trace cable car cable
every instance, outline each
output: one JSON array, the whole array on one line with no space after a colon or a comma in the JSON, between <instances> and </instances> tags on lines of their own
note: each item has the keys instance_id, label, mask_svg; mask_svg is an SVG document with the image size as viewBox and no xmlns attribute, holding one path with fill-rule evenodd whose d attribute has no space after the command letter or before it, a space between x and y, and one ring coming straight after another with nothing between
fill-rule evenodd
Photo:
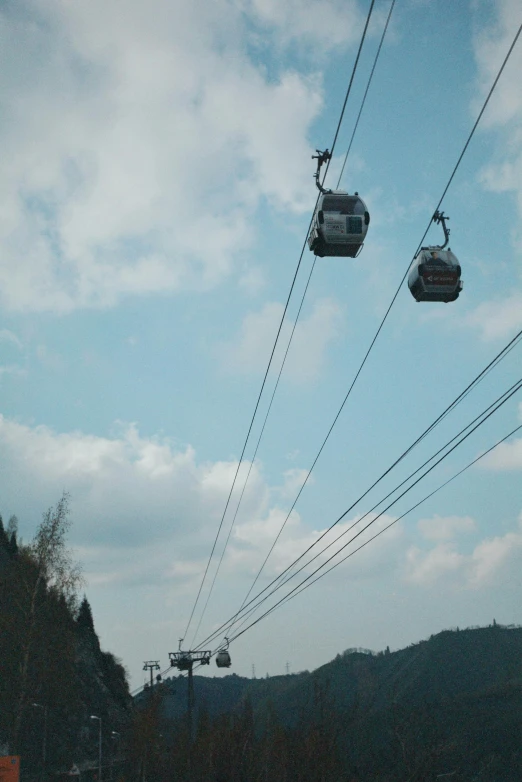
<instances>
[{"instance_id":1,"label":"cable car cable","mask_svg":"<svg viewBox=\"0 0 522 782\"><path fill-rule=\"evenodd\" d=\"M283 530L319 458L363 368L397 298L411 266L418 253L431 226L432 218L431 218L413 256L385 313L342 403L313 462L285 519L276 539L276 543ZM472 139L496 86L522 31L522 24L521 24L512 42L472 128L436 207L435 212L438 212L444 198L453 180ZM326 165L328 169L331 158ZM354 81L352 77L350 84Z\"/></svg>"},{"instance_id":2,"label":"cable car cable","mask_svg":"<svg viewBox=\"0 0 522 782\"><path fill-rule=\"evenodd\" d=\"M258 408L281 331L306 246L308 236L313 220L313 212L312 214L306 236L281 319L255 407L247 433L237 468L213 545L184 634L185 637L188 632L210 565L217 543L235 485ZM326 166L323 178L323 183L327 175L332 155L336 145L344 114L351 90L374 6L376 0L371 0L359 46L341 111L331 148L331 154ZM224 550L217 568L218 572L224 554ZM204 611L200 619L201 623Z\"/></svg>"},{"instance_id":3,"label":"cable car cable","mask_svg":"<svg viewBox=\"0 0 522 782\"><path fill-rule=\"evenodd\" d=\"M515 336L453 401L435 420L379 477L350 507L347 512L351 510L387 475L460 403L495 367L501 361L520 343L522 336L522 329ZM296 559L248 603L246 602L280 536L294 506L293 505L277 535L241 606L231 620L220 626L219 630L226 628L228 633L246 604L247 607L292 569L340 520L339 519L329 528ZM207 639L201 643L207 643Z\"/></svg>"},{"instance_id":4,"label":"cable car cable","mask_svg":"<svg viewBox=\"0 0 522 782\"><path fill-rule=\"evenodd\" d=\"M520 330L507 344L484 368L435 420L392 464L347 510L348 513L352 509L419 443L486 377L522 340L522 330ZM320 541L335 525L337 521L313 543L296 559L276 577L250 601L246 604L247 608L291 570L309 551L317 545ZM215 637L225 628L227 636L231 626L235 625L244 605L232 617L224 623L212 634L204 640L203 645ZM254 609L248 609L248 614Z\"/></svg>"},{"instance_id":5,"label":"cable car cable","mask_svg":"<svg viewBox=\"0 0 522 782\"><path fill-rule=\"evenodd\" d=\"M272 405L289 349L292 342L294 333L304 301L311 277L318 256L314 256L312 268L305 289L292 331L269 405L250 465L248 472L235 513L233 524L237 515L250 474L260 443ZM345 156L336 187L339 188L340 183L348 157L352 147L354 139L376 67L396 0L392 0L390 8L371 71L369 79L366 86L363 98Z\"/></svg>"},{"instance_id":6,"label":"cable car cable","mask_svg":"<svg viewBox=\"0 0 522 782\"><path fill-rule=\"evenodd\" d=\"M193 646L196 638L212 592L220 567L225 552L228 545L232 530L234 526L257 454L264 432L274 399L286 361L306 295L316 263L317 256L314 256L313 263L306 284L285 352L265 416L255 449L250 461L249 467L228 533L218 566L214 575L206 601L190 646Z\"/></svg>"},{"instance_id":7,"label":"cable car cable","mask_svg":"<svg viewBox=\"0 0 522 782\"><path fill-rule=\"evenodd\" d=\"M504 437L479 456L434 490L413 506L408 510L354 550L349 553L341 560L333 565L326 571L301 589L296 593L287 597L281 604L282 605L295 597L339 565L343 563L352 556L378 537L399 521L418 507L450 483L498 446L522 429L522 423ZM272 612L275 608L266 613L268 614Z\"/></svg>"},{"instance_id":8,"label":"cable car cable","mask_svg":"<svg viewBox=\"0 0 522 782\"><path fill-rule=\"evenodd\" d=\"M421 435L395 461L348 509L348 513L419 443L487 376L521 341L522 335L521 329L507 344L469 384ZM297 558L250 601L246 604L247 608L294 567L309 551L317 545L320 541L335 525L337 521L328 529ZM246 602L246 597L243 604L233 617L225 622L211 635L201 643L205 644L218 635L225 627L227 635L238 619ZM249 614L255 609L251 608L245 613ZM249 593L253 590L251 586ZM272 595L276 590L271 591Z\"/></svg>"},{"instance_id":9,"label":"cable car cable","mask_svg":"<svg viewBox=\"0 0 522 782\"><path fill-rule=\"evenodd\" d=\"M372 80L384 41L396 0L392 0L384 28L370 74L364 94L361 105L354 127L338 179L336 189L339 189L341 181L358 126Z\"/></svg>"},{"instance_id":10,"label":"cable car cable","mask_svg":"<svg viewBox=\"0 0 522 782\"><path fill-rule=\"evenodd\" d=\"M393 463L364 493L360 495L334 523L296 559L288 566L249 602L236 612L234 616L222 625L210 636L201 643L206 644L215 637L226 627L226 634L228 635L232 626L240 619L242 608L246 607L248 615L254 610L266 599L273 594L297 573L290 575L255 606L248 608L266 592L279 581L323 539L342 519L349 512L410 452L474 389L511 351L515 347L522 341L522 329L517 334L471 382L435 420ZM403 481L376 504L375 508L402 486L405 481ZM419 468L412 473L406 480L408 480L440 453L441 449ZM473 424L478 419L474 419L470 424L463 428L457 437ZM444 447L445 448L456 438L452 438ZM488 407L481 415L489 409Z\"/></svg>"},{"instance_id":11,"label":"cable car cable","mask_svg":"<svg viewBox=\"0 0 522 782\"><path fill-rule=\"evenodd\" d=\"M211 585L208 597L192 640L192 646L196 638L218 573L220 568L221 562L227 547L251 472L272 406L273 401L293 338L295 330L308 288L311 276L314 270L317 258L315 254L312 268L301 301L275 385L255 449L241 493L228 534L218 567ZM392 0L390 8L371 71L347 150L337 184L338 188L350 152L373 77L396 0ZM347 94L348 96L366 32L365 28ZM240 610L250 594L251 590L247 593ZM332 153L337 139L337 133L332 148ZM328 169L327 165L323 182ZM256 578L251 588L255 585ZM260 568L263 569L265 562ZM329 165L330 157L327 161ZM345 101L343 112L346 105Z\"/></svg>"},{"instance_id":12,"label":"cable car cable","mask_svg":"<svg viewBox=\"0 0 522 782\"><path fill-rule=\"evenodd\" d=\"M246 628L229 639L231 643L264 618L276 608L292 596L297 590L311 579L318 571L322 569L344 549L358 537L400 499L418 483L442 461L451 453L478 428L513 396L516 392L522 388L522 379L518 384L517 388L481 421L445 454L404 492L377 516L371 521L340 549L308 576L290 592L280 600ZM428 495L406 512L411 512L435 493L438 489ZM519 425L516 429L493 446L491 450L510 436L516 431L520 429L522 425ZM485 455L487 451L454 476L458 475ZM313 583L326 575L326 572L321 574ZM345 560L342 560L333 566L330 570L339 564ZM450 482L450 480L438 487L440 488ZM389 528L393 524L389 524L385 529ZM398 518L403 518L406 514ZM375 534L374 538L379 536ZM397 519L392 523L396 523Z\"/></svg>"},{"instance_id":13,"label":"cable car cable","mask_svg":"<svg viewBox=\"0 0 522 782\"><path fill-rule=\"evenodd\" d=\"M259 607L262 603L306 568L372 513L380 505L388 499L413 477L431 462L468 429L474 425L479 419L484 417L490 409L499 403L505 397L509 398L522 387L522 378L521 378L462 429L433 455L376 503L366 512L313 557L302 565L298 570L287 575L284 581L279 585L247 613L251 613ZM308 548L307 552L322 539L353 509L353 504L319 537L317 541ZM243 616L241 625L246 621ZM406 491L415 486L415 482Z\"/></svg>"},{"instance_id":14,"label":"cable car cable","mask_svg":"<svg viewBox=\"0 0 522 782\"><path fill-rule=\"evenodd\" d=\"M446 481L440 485L417 503L358 547L345 556L343 559L333 565L326 571L301 589L296 593L285 598L281 605L292 599L332 570L343 563L352 556L378 537L399 521L418 507L450 483L489 453L516 433L522 429L522 424L520 424L504 437L471 462Z\"/></svg>"}]
</instances>

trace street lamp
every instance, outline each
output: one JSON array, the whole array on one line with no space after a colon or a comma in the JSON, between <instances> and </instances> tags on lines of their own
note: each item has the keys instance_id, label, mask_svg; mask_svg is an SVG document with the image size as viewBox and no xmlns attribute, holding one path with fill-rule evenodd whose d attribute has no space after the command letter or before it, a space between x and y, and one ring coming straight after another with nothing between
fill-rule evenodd
<instances>
[{"instance_id":1,"label":"street lamp","mask_svg":"<svg viewBox=\"0 0 522 782\"><path fill-rule=\"evenodd\" d=\"M35 708L42 709L43 713L44 721L43 728L42 749L41 778L42 782L45 778L46 764L46 756L47 734L47 720L48 712L47 707L35 702L31 704Z\"/></svg>"},{"instance_id":2,"label":"street lamp","mask_svg":"<svg viewBox=\"0 0 522 782\"><path fill-rule=\"evenodd\" d=\"M113 778L113 776L114 756L116 752L116 748L114 746L111 753L111 759L110 776L111 782L112 782ZM111 739L114 740L118 740L120 737L120 733L116 731L112 730L114 731L111 731Z\"/></svg>"},{"instance_id":3,"label":"street lamp","mask_svg":"<svg viewBox=\"0 0 522 782\"><path fill-rule=\"evenodd\" d=\"M91 715L90 718L96 720L98 720L99 724L99 772L98 776L99 782L102 782L102 718L95 715Z\"/></svg>"}]
</instances>

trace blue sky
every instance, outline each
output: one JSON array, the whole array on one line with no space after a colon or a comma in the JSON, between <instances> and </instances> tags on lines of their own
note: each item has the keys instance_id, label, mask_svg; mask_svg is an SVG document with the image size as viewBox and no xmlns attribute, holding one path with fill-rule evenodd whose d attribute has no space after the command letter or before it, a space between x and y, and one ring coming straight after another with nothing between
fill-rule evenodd
<instances>
[{"instance_id":1,"label":"blue sky","mask_svg":"<svg viewBox=\"0 0 522 782\"><path fill-rule=\"evenodd\" d=\"M22 537L30 537L43 511L69 490L74 524L70 541L83 564L101 642L124 659L135 685L141 683L143 659L166 659L183 633L227 497L315 200L312 153L332 141L369 3L344 0L215 0L72 4L56 0L4 3L0 9L2 122L0 245L0 511L19 516ZM364 196L373 218L359 259L318 259L266 430L199 637L215 629L238 608L306 474L420 240L522 17L517 0L430 1L398 0L341 185ZM416 304L405 285L259 584L263 586L315 539L425 429L522 326L522 99L519 87L522 47L519 42L441 208L450 215L451 247L462 263L464 292L452 305ZM317 667L348 646L398 647L449 626L521 621L520 596L522 438L514 438L323 580L237 641L231 649L236 673L275 673ZM347 526L519 378L520 348L516 348L349 518ZM390 521L517 425L522 419L521 395L516 396L376 525ZM327 183L335 186L390 3L377 1ZM287 340L313 259L306 250L282 334ZM271 373L246 455L248 465L275 380ZM438 244L443 232L433 225L427 240Z\"/></svg>"}]
</instances>

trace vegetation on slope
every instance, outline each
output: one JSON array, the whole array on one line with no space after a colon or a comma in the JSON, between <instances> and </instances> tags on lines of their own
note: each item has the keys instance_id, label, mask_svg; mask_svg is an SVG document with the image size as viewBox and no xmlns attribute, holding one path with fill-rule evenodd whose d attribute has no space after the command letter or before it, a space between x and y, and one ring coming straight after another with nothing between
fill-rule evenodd
<instances>
[{"instance_id":1,"label":"vegetation on slope","mask_svg":"<svg viewBox=\"0 0 522 782\"><path fill-rule=\"evenodd\" d=\"M319 782L345 780L371 782L422 782L450 773L453 779L473 782L511 782L522 777L522 628L502 628L495 623L488 628L446 631L400 651L374 654L366 650L349 650L315 672L254 681L233 675L222 678L195 677L197 703L193 741L189 742L186 715L186 679L176 676L141 697L142 717L160 741L146 747L143 755L157 780L197 780Z\"/></svg>"},{"instance_id":2,"label":"vegetation on slope","mask_svg":"<svg viewBox=\"0 0 522 782\"><path fill-rule=\"evenodd\" d=\"M21 755L24 775L41 769L45 753L46 772L63 769L97 755L97 725L90 719L91 714L101 716L107 729L122 730L129 721L131 702L124 668L112 654L102 651L95 631L90 606L85 597L79 606L78 591L82 584L80 569L72 559L66 542L70 521L67 498L65 494L58 504L45 513L33 540L28 545L19 542L17 520L13 516L5 529L0 517L0 746L4 752Z\"/></svg>"}]
</instances>

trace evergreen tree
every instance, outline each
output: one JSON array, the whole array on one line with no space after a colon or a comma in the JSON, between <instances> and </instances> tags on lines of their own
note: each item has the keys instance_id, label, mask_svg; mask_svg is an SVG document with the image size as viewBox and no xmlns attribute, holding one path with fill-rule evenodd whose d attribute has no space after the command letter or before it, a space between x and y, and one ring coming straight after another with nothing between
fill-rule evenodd
<instances>
[{"instance_id":1,"label":"evergreen tree","mask_svg":"<svg viewBox=\"0 0 522 782\"><path fill-rule=\"evenodd\" d=\"M91 607L85 595L81 603L76 620L78 627L83 630L94 633L94 625Z\"/></svg>"},{"instance_id":2,"label":"evergreen tree","mask_svg":"<svg viewBox=\"0 0 522 782\"><path fill-rule=\"evenodd\" d=\"M6 532L7 542L7 550L11 557L17 556L18 552L18 544L17 540L18 524L18 520L16 516L12 515L9 520Z\"/></svg>"},{"instance_id":3,"label":"evergreen tree","mask_svg":"<svg viewBox=\"0 0 522 782\"><path fill-rule=\"evenodd\" d=\"M7 549L8 544L9 542L9 538L4 528L3 521L1 514L0 515L0 549Z\"/></svg>"},{"instance_id":4,"label":"evergreen tree","mask_svg":"<svg viewBox=\"0 0 522 782\"><path fill-rule=\"evenodd\" d=\"M15 557L18 553L18 545L16 531L13 531L10 536L8 540L7 546L7 550L11 557Z\"/></svg>"}]
</instances>

